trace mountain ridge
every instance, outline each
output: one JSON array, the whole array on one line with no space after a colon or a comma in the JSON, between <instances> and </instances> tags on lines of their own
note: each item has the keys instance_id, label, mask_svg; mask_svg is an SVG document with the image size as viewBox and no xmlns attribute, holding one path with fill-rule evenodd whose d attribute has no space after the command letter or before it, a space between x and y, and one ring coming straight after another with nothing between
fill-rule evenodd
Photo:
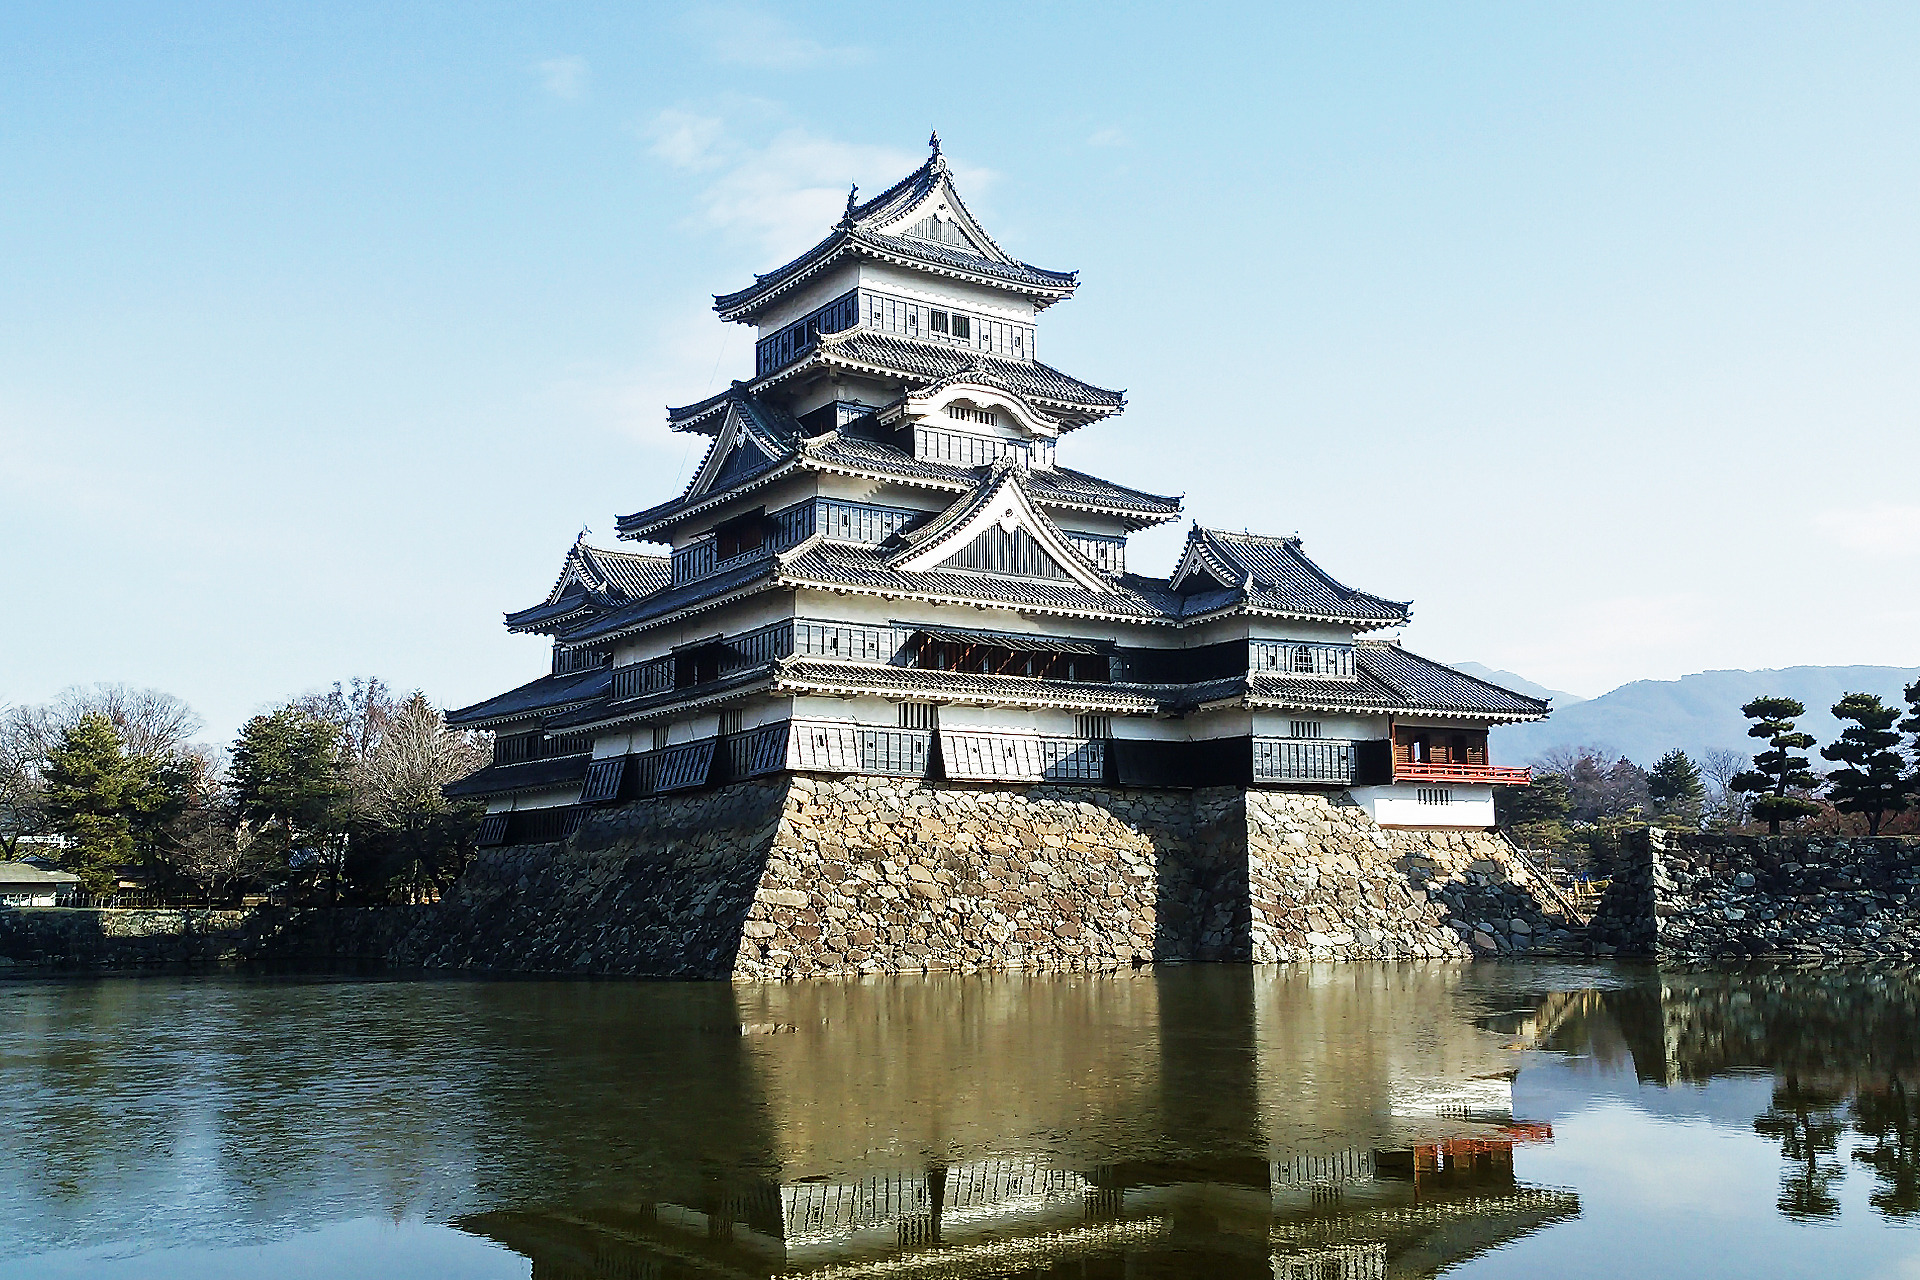
<instances>
[{"instance_id":1,"label":"mountain ridge","mask_svg":"<svg viewBox=\"0 0 1920 1280\"><path fill-rule=\"evenodd\" d=\"M1804 666L1757 670L1720 669L1689 674L1676 680L1636 680L1591 699L1557 705L1547 721L1494 727L1491 747L1496 761L1524 764L1557 747L1591 746L1611 751L1646 766L1675 746L1697 759L1707 750L1730 749L1749 756L1759 745L1745 733L1749 723L1739 708L1756 696L1775 695L1799 699L1808 710L1797 724L1822 746L1837 739L1842 727L1829 710L1847 692L1875 693L1892 705L1903 705L1903 688L1920 678L1920 666ZM1470 674L1502 682L1480 664L1456 664Z\"/></svg>"}]
</instances>

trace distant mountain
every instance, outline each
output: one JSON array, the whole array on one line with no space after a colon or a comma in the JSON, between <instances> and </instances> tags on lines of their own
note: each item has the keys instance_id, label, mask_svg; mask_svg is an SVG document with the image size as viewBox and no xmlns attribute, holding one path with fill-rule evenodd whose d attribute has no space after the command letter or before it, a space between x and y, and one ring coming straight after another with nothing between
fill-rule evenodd
<instances>
[{"instance_id":1,"label":"distant mountain","mask_svg":"<svg viewBox=\"0 0 1920 1280\"><path fill-rule=\"evenodd\" d=\"M1538 698L1550 698L1556 708L1563 708L1586 700L1577 695L1544 687L1509 671L1491 668L1476 662L1458 662L1449 664L1455 669L1482 680L1488 681L1504 688Z\"/></svg>"},{"instance_id":2,"label":"distant mountain","mask_svg":"<svg viewBox=\"0 0 1920 1280\"><path fill-rule=\"evenodd\" d=\"M1731 748L1749 755L1759 744L1745 735L1748 724L1738 708L1758 695L1782 695L1800 700L1808 709L1798 725L1824 745L1839 737L1840 726L1828 709L1847 692L1877 693L1890 704L1901 705L1904 687L1920 678L1920 668L1869 666L1805 666L1778 670L1702 672L1671 681L1637 681L1571 706L1557 697L1554 715L1542 722L1494 728L1491 748L1496 763L1524 763L1555 747L1589 745L1606 748L1647 766L1676 745L1696 758L1708 749ZM1462 670L1529 693L1539 688L1473 664L1455 664ZM1814 749L1815 766L1825 766Z\"/></svg>"}]
</instances>

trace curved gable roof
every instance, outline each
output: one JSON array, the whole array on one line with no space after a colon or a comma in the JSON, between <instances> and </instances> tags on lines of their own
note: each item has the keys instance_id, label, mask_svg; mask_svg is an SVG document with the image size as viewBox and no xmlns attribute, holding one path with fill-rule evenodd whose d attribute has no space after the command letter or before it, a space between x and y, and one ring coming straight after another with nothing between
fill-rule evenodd
<instances>
[{"instance_id":1,"label":"curved gable roof","mask_svg":"<svg viewBox=\"0 0 1920 1280\"><path fill-rule=\"evenodd\" d=\"M715 310L726 320L749 320L759 307L849 253L890 258L945 274L956 274L1021 292L1042 308L1069 295L1077 285L1077 273L1054 271L1026 264L1007 254L975 219L960 196L935 137L928 161L878 196L859 204L852 197L840 223L821 241L783 266L757 276L748 288L714 297ZM900 225L918 211L943 200L962 233L964 245L900 232Z\"/></svg>"},{"instance_id":2,"label":"curved gable roof","mask_svg":"<svg viewBox=\"0 0 1920 1280\"><path fill-rule=\"evenodd\" d=\"M1410 602L1394 601L1345 586L1304 555L1299 538L1225 532L1193 526L1181 563L1169 583L1175 591L1186 591L1182 612L1188 616L1236 607L1371 627L1399 624L1410 616ZM1205 581L1199 590L1190 590L1197 578Z\"/></svg>"}]
</instances>

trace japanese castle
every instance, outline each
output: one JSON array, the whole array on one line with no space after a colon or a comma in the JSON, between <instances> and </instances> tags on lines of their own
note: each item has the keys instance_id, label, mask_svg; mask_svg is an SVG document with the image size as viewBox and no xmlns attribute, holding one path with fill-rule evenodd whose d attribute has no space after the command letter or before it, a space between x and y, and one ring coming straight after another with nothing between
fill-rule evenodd
<instances>
[{"instance_id":1,"label":"japanese castle","mask_svg":"<svg viewBox=\"0 0 1920 1280\"><path fill-rule=\"evenodd\" d=\"M1037 351L1040 313L1073 295L1077 274L1036 268L1005 253L966 209L935 137L925 164L872 200L855 202L814 248L714 303L721 320L756 326L754 376L711 398L667 411L671 427L712 441L683 494L618 519L619 537L660 552L605 550L577 540L545 598L505 617L509 630L553 639L550 674L449 716L450 724L496 733L494 763L450 790L488 800L482 843L517 844L563 839L592 808L784 773L880 775L973 785L1281 788L1346 791L1383 826L1491 827L1493 784L1525 782L1528 772L1490 764L1488 726L1543 717L1548 705L1418 656L1376 634L1407 622L1410 605L1342 585L1308 558L1299 539L1193 527L1170 577L1129 572L1128 535L1179 518L1183 503L1072 469L1072 434L1121 412L1125 397L1044 364Z\"/></svg>"}]
</instances>

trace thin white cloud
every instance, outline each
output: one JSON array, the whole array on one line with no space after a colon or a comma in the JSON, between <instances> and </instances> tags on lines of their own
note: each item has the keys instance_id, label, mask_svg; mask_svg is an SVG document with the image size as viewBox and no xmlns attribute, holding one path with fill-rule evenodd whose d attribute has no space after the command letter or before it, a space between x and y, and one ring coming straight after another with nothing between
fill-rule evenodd
<instances>
[{"instance_id":1,"label":"thin white cloud","mask_svg":"<svg viewBox=\"0 0 1920 1280\"><path fill-rule=\"evenodd\" d=\"M1920 555L1920 506L1884 504L1868 507L1829 510L1814 516L1814 528L1823 539L1847 551L1882 558L1902 558Z\"/></svg>"},{"instance_id":2,"label":"thin white cloud","mask_svg":"<svg viewBox=\"0 0 1920 1280\"><path fill-rule=\"evenodd\" d=\"M666 487L685 479L684 468L689 450L703 445L701 438L675 434L666 427L666 407L698 401L719 390L750 367L754 334L750 329L722 323L704 300L691 300L657 321L640 359L626 368L576 369L550 389L557 417L589 424L630 441L647 453L649 465L670 469L679 464L684 472L676 480L660 482Z\"/></svg>"},{"instance_id":3,"label":"thin white cloud","mask_svg":"<svg viewBox=\"0 0 1920 1280\"><path fill-rule=\"evenodd\" d=\"M860 181L869 196L914 169L925 157L920 153L823 137L798 127L780 127L770 120L764 104L749 104L737 114L748 117L743 126L721 117L680 110L662 111L644 129L652 154L678 169L710 176L695 200L698 220L705 226L749 237L765 256L791 255L828 232L845 206L849 182ZM970 194L984 188L993 177L989 172L955 166L957 179ZM743 135L773 128L763 140Z\"/></svg>"},{"instance_id":4,"label":"thin white cloud","mask_svg":"<svg viewBox=\"0 0 1920 1280\"><path fill-rule=\"evenodd\" d=\"M687 13L686 25L693 35L705 44L712 58L724 64L768 70L801 70L829 66L853 65L870 60L870 52L857 46L825 44L774 11L753 5L718 4L698 7Z\"/></svg>"},{"instance_id":5,"label":"thin white cloud","mask_svg":"<svg viewBox=\"0 0 1920 1280\"><path fill-rule=\"evenodd\" d=\"M534 64L531 70L540 79L542 87L549 95L565 100L576 100L584 96L590 80L590 69L586 60L578 56L565 56L546 59Z\"/></svg>"}]
</instances>

